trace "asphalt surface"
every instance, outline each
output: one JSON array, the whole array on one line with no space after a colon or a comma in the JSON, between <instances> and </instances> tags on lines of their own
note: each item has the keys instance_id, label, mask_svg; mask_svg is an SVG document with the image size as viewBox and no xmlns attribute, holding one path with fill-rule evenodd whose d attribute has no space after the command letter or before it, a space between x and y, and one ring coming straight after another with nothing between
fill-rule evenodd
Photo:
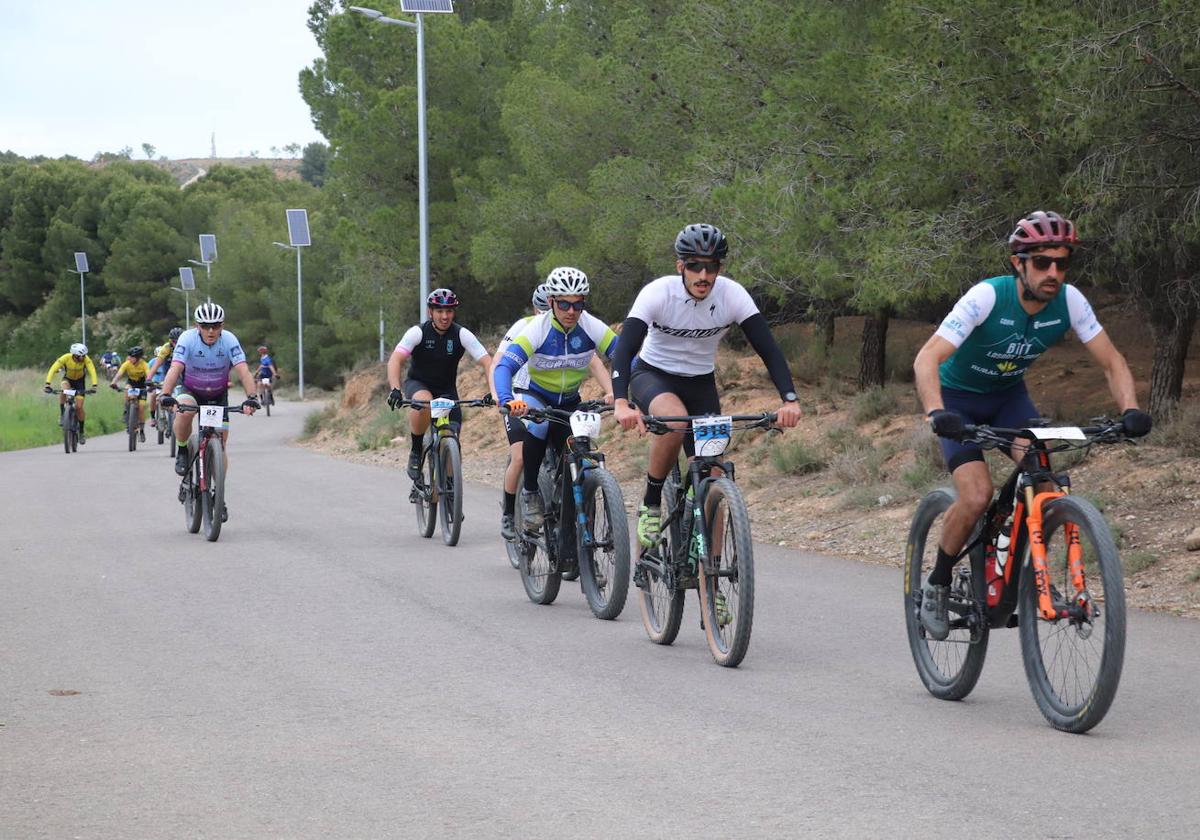
<instances>
[{"instance_id":1,"label":"asphalt surface","mask_svg":"<svg viewBox=\"0 0 1200 840\"><path fill-rule=\"evenodd\" d=\"M52 447L0 455L0 838L481 837L1200 837L1200 624L1160 615L1132 613L1123 682L1108 719L1085 737L1057 733L1043 721L1026 686L1016 631L994 633L983 678L968 700L951 704L928 696L915 673L904 635L900 571L758 545L755 629L749 656L736 671L712 663L690 598L678 643L665 649L646 640L633 594L617 622L594 620L576 584L566 584L553 607L531 605L499 542L497 492L470 486L462 540L455 549L418 537L402 473L334 460L290 445L309 407L281 402L274 417L233 418L228 521L217 544L186 533L170 459L153 442L130 454L121 435L92 439L74 456Z\"/></svg>"}]
</instances>

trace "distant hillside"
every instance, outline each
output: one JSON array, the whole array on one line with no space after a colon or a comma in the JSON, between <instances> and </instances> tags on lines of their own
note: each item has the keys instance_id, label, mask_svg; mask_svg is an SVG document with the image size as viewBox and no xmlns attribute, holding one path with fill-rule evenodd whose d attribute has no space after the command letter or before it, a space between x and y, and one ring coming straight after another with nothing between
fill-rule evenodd
<instances>
[{"instance_id":1,"label":"distant hillside","mask_svg":"<svg viewBox=\"0 0 1200 840\"><path fill-rule=\"evenodd\" d=\"M267 167L280 180L300 180L300 157L191 157L176 161L149 161L157 166L167 170L181 186L219 164L229 167Z\"/></svg>"}]
</instances>

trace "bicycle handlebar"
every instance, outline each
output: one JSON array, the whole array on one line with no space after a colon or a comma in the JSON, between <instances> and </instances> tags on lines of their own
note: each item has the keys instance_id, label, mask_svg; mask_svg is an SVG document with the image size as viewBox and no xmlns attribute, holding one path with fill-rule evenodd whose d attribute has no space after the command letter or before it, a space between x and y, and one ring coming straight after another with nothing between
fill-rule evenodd
<instances>
[{"instance_id":1,"label":"bicycle handlebar","mask_svg":"<svg viewBox=\"0 0 1200 840\"><path fill-rule=\"evenodd\" d=\"M480 407L494 406L495 402L489 393L481 398L466 400L459 399L451 401L457 406ZM396 407L412 407L420 409L428 408L432 400L419 400L405 399L397 402Z\"/></svg>"},{"instance_id":2,"label":"bicycle handlebar","mask_svg":"<svg viewBox=\"0 0 1200 840\"><path fill-rule=\"evenodd\" d=\"M690 422L697 419L705 419L722 415L700 415L666 416L642 415L641 418L648 431L653 434L667 434L690 430L671 428L668 423ZM765 412L760 414L742 415L728 415L731 423L744 425L737 426L737 430L746 430L756 428L771 428L777 419L777 412Z\"/></svg>"},{"instance_id":3,"label":"bicycle handlebar","mask_svg":"<svg viewBox=\"0 0 1200 840\"><path fill-rule=\"evenodd\" d=\"M569 410L552 407L529 407L521 419L529 419L539 423L545 420L566 424L574 412L588 412L602 414L613 411L613 405L597 400L582 402L574 408ZM506 404L500 407L502 413L509 414L509 408Z\"/></svg>"},{"instance_id":4,"label":"bicycle handlebar","mask_svg":"<svg viewBox=\"0 0 1200 840\"><path fill-rule=\"evenodd\" d=\"M995 448L1011 444L1015 438L1023 437L1034 438L1033 429L1053 427L1037 426L1021 428L1008 428L991 426L984 424L964 424L963 434L958 438L959 442L974 444L986 449ZM1069 427L1079 429L1085 436L1087 440L1069 442L1060 448L1078 448L1098 443L1115 443L1128 440L1121 420L1103 417L1093 419L1093 425Z\"/></svg>"},{"instance_id":5,"label":"bicycle handlebar","mask_svg":"<svg viewBox=\"0 0 1200 840\"><path fill-rule=\"evenodd\" d=\"M198 413L201 406L190 406L176 402L173 406L165 407L169 410L174 410L183 413ZM242 414L250 417L250 412L246 412L241 404L237 406L223 406L229 414Z\"/></svg>"}]
</instances>

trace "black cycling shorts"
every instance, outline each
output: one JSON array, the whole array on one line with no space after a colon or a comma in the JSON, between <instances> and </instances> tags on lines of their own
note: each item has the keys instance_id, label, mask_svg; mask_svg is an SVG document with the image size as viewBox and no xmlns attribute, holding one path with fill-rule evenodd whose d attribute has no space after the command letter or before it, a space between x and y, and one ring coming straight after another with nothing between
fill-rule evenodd
<instances>
[{"instance_id":1,"label":"black cycling shorts","mask_svg":"<svg viewBox=\"0 0 1200 840\"><path fill-rule=\"evenodd\" d=\"M459 396L456 389L451 389L440 391L419 380L409 378L404 381L402 389L405 398L411 400L418 391L428 391L435 397L443 397L458 400ZM460 406L456 405L450 412L450 422L460 427L462 422L462 411Z\"/></svg>"},{"instance_id":2,"label":"black cycling shorts","mask_svg":"<svg viewBox=\"0 0 1200 840\"><path fill-rule=\"evenodd\" d=\"M652 400L662 393L670 393L678 397L684 405L687 414L695 415L720 414L720 402L714 372L695 376L682 376L662 371L639 360L631 374L628 391L630 399L644 413L649 413ZM689 457L694 455L694 442L691 435L687 434L684 439L684 449Z\"/></svg>"},{"instance_id":3,"label":"black cycling shorts","mask_svg":"<svg viewBox=\"0 0 1200 840\"><path fill-rule=\"evenodd\" d=\"M523 443L526 436L524 424L518 419L506 414L502 416L506 436L510 445Z\"/></svg>"}]
</instances>

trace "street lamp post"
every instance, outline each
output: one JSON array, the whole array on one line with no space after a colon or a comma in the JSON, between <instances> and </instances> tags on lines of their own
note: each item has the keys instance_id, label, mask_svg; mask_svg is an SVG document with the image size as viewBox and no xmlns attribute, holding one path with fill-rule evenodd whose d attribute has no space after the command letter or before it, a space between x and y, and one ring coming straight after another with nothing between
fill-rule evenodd
<instances>
[{"instance_id":1,"label":"street lamp post","mask_svg":"<svg viewBox=\"0 0 1200 840\"><path fill-rule=\"evenodd\" d=\"M86 344L86 317L85 294L85 276L89 270L87 256L86 252L75 252L74 255L76 269L70 271L80 276L81 309L81 342Z\"/></svg>"},{"instance_id":2,"label":"street lamp post","mask_svg":"<svg viewBox=\"0 0 1200 840\"><path fill-rule=\"evenodd\" d=\"M423 19L424 13L452 13L452 0L401 0L402 11L415 14L416 23L399 20L385 16L380 11L364 7L350 6L349 10L382 24L403 26L416 29L417 39L418 115L418 153L420 297L418 309L418 322L425 318L425 304L429 291L428 237L428 183L427 174L425 76Z\"/></svg>"},{"instance_id":3,"label":"street lamp post","mask_svg":"<svg viewBox=\"0 0 1200 840\"><path fill-rule=\"evenodd\" d=\"M297 302L298 386L299 399L303 401L304 395L303 315L302 296L302 248L312 245L308 224L306 209L287 209L286 213L290 245L275 241L274 245L289 250L295 250L297 271Z\"/></svg>"}]
</instances>

